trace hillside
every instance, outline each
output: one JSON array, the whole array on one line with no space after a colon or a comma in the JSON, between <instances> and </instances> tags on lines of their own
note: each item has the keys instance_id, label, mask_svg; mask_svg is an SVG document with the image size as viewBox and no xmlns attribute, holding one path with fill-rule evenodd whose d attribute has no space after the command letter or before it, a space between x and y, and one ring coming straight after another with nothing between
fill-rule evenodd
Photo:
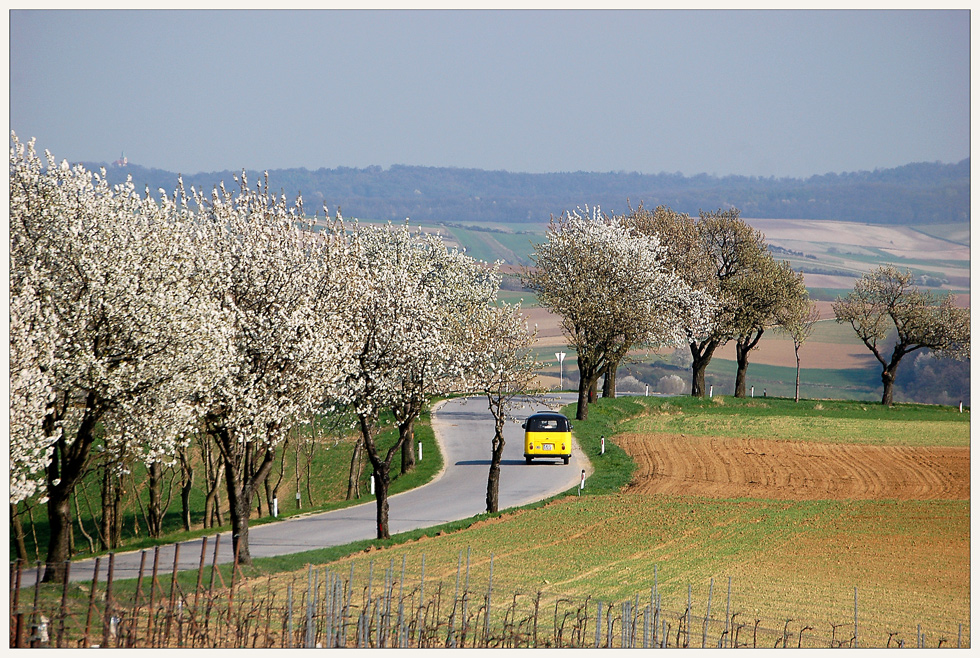
<instances>
[{"instance_id":1,"label":"hillside","mask_svg":"<svg viewBox=\"0 0 980 658\"><path fill-rule=\"evenodd\" d=\"M324 203L333 211L340 206L345 216L384 221L442 222L540 224L567 209L590 203L615 212L628 211L628 205L665 206L694 215L700 210L736 206L744 216L766 219L822 219L896 225L970 222L970 159L954 164L918 163L870 172L830 173L805 179L668 174L566 172L538 174L454 168L395 165L388 167L269 170L270 185L292 199L300 192L310 215L322 210ZM82 163L93 171L105 166L110 183L121 183L130 175L138 188L173 190L178 173L136 165L110 166L103 163ZM184 186L210 190L221 180L230 185L237 171L183 174ZM249 180L259 181L261 172L248 172Z\"/></svg>"}]
</instances>

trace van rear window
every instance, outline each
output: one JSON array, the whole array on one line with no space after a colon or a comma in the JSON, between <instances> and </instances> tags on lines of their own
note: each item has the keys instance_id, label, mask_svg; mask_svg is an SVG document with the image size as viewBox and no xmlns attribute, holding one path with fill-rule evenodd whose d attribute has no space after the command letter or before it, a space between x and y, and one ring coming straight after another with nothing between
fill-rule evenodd
<instances>
[{"instance_id":1,"label":"van rear window","mask_svg":"<svg viewBox=\"0 0 980 658\"><path fill-rule=\"evenodd\" d=\"M532 418L527 419L526 428L527 431L536 432L551 432L560 431L562 432L569 431L567 426L568 424L566 420L561 418Z\"/></svg>"}]
</instances>

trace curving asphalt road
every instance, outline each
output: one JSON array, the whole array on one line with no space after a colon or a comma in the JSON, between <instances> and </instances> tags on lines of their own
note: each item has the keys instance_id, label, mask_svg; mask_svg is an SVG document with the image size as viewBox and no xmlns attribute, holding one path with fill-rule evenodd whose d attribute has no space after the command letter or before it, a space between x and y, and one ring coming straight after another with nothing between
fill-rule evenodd
<instances>
[{"instance_id":1,"label":"curving asphalt road","mask_svg":"<svg viewBox=\"0 0 980 658\"><path fill-rule=\"evenodd\" d=\"M494 422L483 397L444 401L435 408L430 418L445 461L444 470L429 484L389 497L389 522L391 535L471 517L484 512ZM368 495L369 502L344 509L301 516L249 528L249 545L253 558L289 554L376 537L376 507L374 498ZM518 423L508 423L504 432L506 441L501 469L499 509L517 507L550 497L578 485L583 470L590 470L588 461L575 444L569 466L560 461L525 464L523 456L523 431ZM145 558L144 575L150 575L155 552L150 550L115 554L113 580L138 577L141 560ZM198 569L204 547L206 564L212 563L216 538L211 535L204 546L202 538L179 543L178 566L180 570ZM554 409L575 400L572 394L556 394L515 413L521 418L548 407ZM72 581L92 580L95 559L72 562L70 576ZM159 547L159 573L170 573L174 567L175 544ZM221 563L232 562L231 532L223 532L220 536L217 560ZM34 584L35 572L25 572L22 579L22 587ZM100 582L106 579L108 559L103 558L99 576Z\"/></svg>"}]
</instances>

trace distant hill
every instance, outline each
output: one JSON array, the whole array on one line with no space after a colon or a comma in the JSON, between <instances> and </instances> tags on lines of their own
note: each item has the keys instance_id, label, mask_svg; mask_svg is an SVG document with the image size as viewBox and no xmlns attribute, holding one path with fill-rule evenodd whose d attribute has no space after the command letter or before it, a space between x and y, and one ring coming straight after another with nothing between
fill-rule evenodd
<instances>
[{"instance_id":1,"label":"distant hill","mask_svg":"<svg viewBox=\"0 0 980 658\"><path fill-rule=\"evenodd\" d=\"M623 212L642 203L649 208L664 205L696 216L699 210L737 207L744 217L766 219L825 219L899 225L970 222L970 159L954 164L916 163L890 169L814 176L806 179L667 174L565 172L540 174L399 165L386 167L269 170L270 185L292 199L301 192L307 213L321 212L325 202L333 212L340 206L345 217L397 221L487 223L544 223L553 214L587 204L600 206L606 211ZM178 174L131 164L82 163L93 171L105 166L110 183L123 182L129 174L138 188L174 190ZM231 187L235 171L183 174L184 186L210 190L221 181ZM260 180L261 172L247 171L251 183Z\"/></svg>"}]
</instances>

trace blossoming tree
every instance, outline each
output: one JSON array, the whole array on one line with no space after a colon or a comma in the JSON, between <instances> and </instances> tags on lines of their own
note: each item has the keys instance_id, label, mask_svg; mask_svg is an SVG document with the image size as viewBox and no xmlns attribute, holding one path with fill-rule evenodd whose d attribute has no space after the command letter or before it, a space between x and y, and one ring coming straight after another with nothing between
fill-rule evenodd
<instances>
[{"instance_id":1,"label":"blossoming tree","mask_svg":"<svg viewBox=\"0 0 980 658\"><path fill-rule=\"evenodd\" d=\"M713 303L711 296L693 288L669 267L659 237L640 233L621 219L604 217L598 208L567 212L550 224L545 242L537 247L531 257L535 267L525 274L525 282L538 293L540 302L560 316L563 332L576 352L580 376L577 415L578 420L587 419L589 394L606 368L635 346L642 345L658 346L680 344L685 340L684 326L703 326Z\"/></svg>"},{"instance_id":2,"label":"blossoming tree","mask_svg":"<svg viewBox=\"0 0 980 658\"><path fill-rule=\"evenodd\" d=\"M63 581L69 553L71 525L70 496L93 462L95 446L122 446L149 459L172 452L194 414L188 393L206 379L221 347L220 309L199 294L193 283L192 256L185 215L164 197L158 202L136 193L131 184L109 188L104 177L47 156L43 163L32 143L22 144L13 133L10 154L11 356L11 499L14 503L35 491L46 499L50 533L44 581Z\"/></svg>"},{"instance_id":3,"label":"blossoming tree","mask_svg":"<svg viewBox=\"0 0 980 658\"><path fill-rule=\"evenodd\" d=\"M197 209L196 222L197 265L209 297L222 308L227 346L218 376L197 394L204 430L214 440L223 460L236 559L243 564L252 562L247 533L251 502L273 466L277 447L284 441L291 426L309 417L340 383L353 350L349 301L360 295L350 247L341 221L329 222L323 230L313 232L313 223L303 216L301 200L292 206L269 191L268 179L251 189L243 172L234 194L222 185L209 195L192 190Z\"/></svg>"},{"instance_id":4,"label":"blossoming tree","mask_svg":"<svg viewBox=\"0 0 980 658\"><path fill-rule=\"evenodd\" d=\"M351 322L357 348L338 402L352 407L357 416L363 443L374 472L378 538L389 538L389 516L388 493L391 462L409 436L400 431L398 440L384 453L377 442L379 413L384 409L395 409L400 425L419 412L422 403L436 393L468 390L467 374L471 366L471 353L459 344L472 311L493 301L500 282L496 271L455 250L448 250L439 236L411 232L407 226L356 226L352 241L359 260L358 276L363 283L363 291L351 301L353 315Z\"/></svg>"}]
</instances>

